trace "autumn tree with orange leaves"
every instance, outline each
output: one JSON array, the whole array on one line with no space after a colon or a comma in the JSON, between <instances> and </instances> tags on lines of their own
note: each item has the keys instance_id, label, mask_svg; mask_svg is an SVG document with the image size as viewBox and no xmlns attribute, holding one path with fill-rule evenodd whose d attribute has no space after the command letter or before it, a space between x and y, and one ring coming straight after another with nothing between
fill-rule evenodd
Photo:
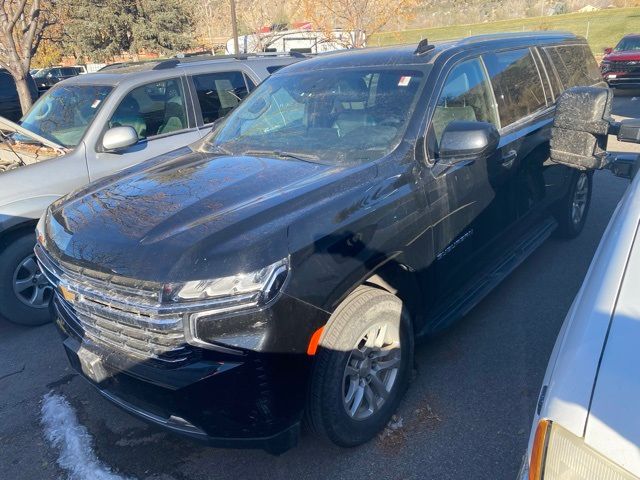
<instances>
[{"instance_id":1,"label":"autumn tree with orange leaves","mask_svg":"<svg viewBox=\"0 0 640 480\"><path fill-rule=\"evenodd\" d=\"M342 36L341 40L345 47L352 48L359 48L365 46L368 37L380 31L393 22L407 21L414 17L416 9L420 0L301 0L304 17L313 23L314 28L325 32L328 38L337 28L350 33Z\"/></svg>"}]
</instances>

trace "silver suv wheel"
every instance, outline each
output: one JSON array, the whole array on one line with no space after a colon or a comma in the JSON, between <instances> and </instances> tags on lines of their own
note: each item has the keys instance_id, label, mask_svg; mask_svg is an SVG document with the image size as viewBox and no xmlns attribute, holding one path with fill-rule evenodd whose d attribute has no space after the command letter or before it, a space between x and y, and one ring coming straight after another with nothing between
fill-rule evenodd
<instances>
[{"instance_id":1,"label":"silver suv wheel","mask_svg":"<svg viewBox=\"0 0 640 480\"><path fill-rule=\"evenodd\" d=\"M13 289L14 293L19 300L28 307L41 309L48 307L53 292L52 288L38 267L34 254L31 254L21 261L15 269L13 277Z\"/></svg>"}]
</instances>

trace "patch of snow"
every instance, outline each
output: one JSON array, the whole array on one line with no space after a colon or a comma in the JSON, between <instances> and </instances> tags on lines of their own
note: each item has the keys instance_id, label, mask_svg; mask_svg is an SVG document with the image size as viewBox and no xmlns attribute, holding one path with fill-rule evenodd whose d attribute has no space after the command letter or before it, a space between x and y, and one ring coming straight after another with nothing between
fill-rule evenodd
<instances>
[{"instance_id":1,"label":"patch of snow","mask_svg":"<svg viewBox=\"0 0 640 480\"><path fill-rule=\"evenodd\" d=\"M69 480L128 480L123 477L112 472L110 468L99 461L93 450L91 437L85 426L79 424L76 414L64 396L50 392L43 397L41 411L45 437L53 446L59 450L58 465L69 473Z\"/></svg>"}]
</instances>

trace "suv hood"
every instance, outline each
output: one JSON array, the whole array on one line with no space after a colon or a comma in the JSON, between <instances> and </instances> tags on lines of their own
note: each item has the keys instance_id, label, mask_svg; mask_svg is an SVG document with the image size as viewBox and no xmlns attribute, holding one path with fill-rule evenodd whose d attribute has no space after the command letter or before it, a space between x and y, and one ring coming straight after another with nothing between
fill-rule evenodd
<instances>
[{"instance_id":1,"label":"suv hood","mask_svg":"<svg viewBox=\"0 0 640 480\"><path fill-rule=\"evenodd\" d=\"M0 139L0 173L4 171L11 170L18 167L23 164L29 164L36 163L43 160L56 157L68 152L68 149L33 132L24 128L18 124L0 116L0 130L4 133L18 133L34 140L37 144L22 143L18 142L8 145Z\"/></svg>"},{"instance_id":2,"label":"suv hood","mask_svg":"<svg viewBox=\"0 0 640 480\"><path fill-rule=\"evenodd\" d=\"M640 61L640 52L636 51L622 51L618 52L613 52L604 56L603 59L605 61Z\"/></svg>"},{"instance_id":3,"label":"suv hood","mask_svg":"<svg viewBox=\"0 0 640 480\"><path fill-rule=\"evenodd\" d=\"M67 151L67 148L61 145L24 128L18 124L0 116L0 130L4 131L15 132L33 139L38 142L55 150L59 150L63 153Z\"/></svg>"},{"instance_id":4,"label":"suv hood","mask_svg":"<svg viewBox=\"0 0 640 480\"><path fill-rule=\"evenodd\" d=\"M93 184L67 198L53 204L47 217L44 245L51 254L78 266L126 277L152 281L184 281L234 273L240 268L258 268L288 256L287 228L293 218L314 202L331 196L336 187L336 178L348 177L349 169L294 160L241 156L214 156L204 153L193 152L167 161L154 160L152 165L138 166Z\"/></svg>"}]
</instances>

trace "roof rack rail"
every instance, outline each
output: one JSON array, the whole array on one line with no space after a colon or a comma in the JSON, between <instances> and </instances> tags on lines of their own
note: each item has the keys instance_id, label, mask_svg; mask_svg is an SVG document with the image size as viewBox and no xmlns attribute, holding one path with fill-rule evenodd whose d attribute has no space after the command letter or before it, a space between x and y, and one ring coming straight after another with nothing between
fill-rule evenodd
<instances>
[{"instance_id":1,"label":"roof rack rail","mask_svg":"<svg viewBox=\"0 0 640 480\"><path fill-rule=\"evenodd\" d=\"M422 40L421 40L418 45L415 51L414 52L415 55L423 55L434 49L435 49L435 45L429 43L428 39L426 38Z\"/></svg>"},{"instance_id":2,"label":"roof rack rail","mask_svg":"<svg viewBox=\"0 0 640 480\"><path fill-rule=\"evenodd\" d=\"M237 60L246 60L249 58L265 58L283 56L290 56L296 58L307 58L310 54L294 51L288 52L271 52L245 53L225 55L197 55L181 58L175 58L159 61L153 68L153 70L161 70L173 68L179 65L214 60L228 60L232 59Z\"/></svg>"}]
</instances>

